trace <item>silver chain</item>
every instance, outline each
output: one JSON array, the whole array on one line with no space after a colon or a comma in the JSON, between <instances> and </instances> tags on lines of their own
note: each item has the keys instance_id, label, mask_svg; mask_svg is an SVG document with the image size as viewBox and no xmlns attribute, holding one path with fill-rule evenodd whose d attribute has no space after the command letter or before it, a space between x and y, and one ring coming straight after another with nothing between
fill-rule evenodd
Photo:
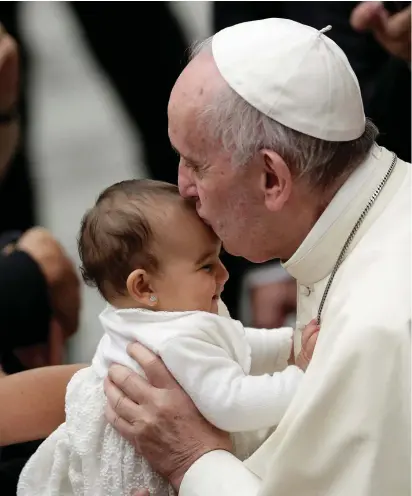
<instances>
[{"instance_id":1,"label":"silver chain","mask_svg":"<svg viewBox=\"0 0 412 496\"><path fill-rule=\"evenodd\" d=\"M386 184L394 169L397 161L397 156L393 153L393 158L390 166L384 177L370 198L366 206L352 230L343 247L333 269L327 284L320 303L317 315L317 323L320 324L322 311L331 286L335 276L344 259L348 249L360 227L368 213Z\"/></svg>"}]
</instances>

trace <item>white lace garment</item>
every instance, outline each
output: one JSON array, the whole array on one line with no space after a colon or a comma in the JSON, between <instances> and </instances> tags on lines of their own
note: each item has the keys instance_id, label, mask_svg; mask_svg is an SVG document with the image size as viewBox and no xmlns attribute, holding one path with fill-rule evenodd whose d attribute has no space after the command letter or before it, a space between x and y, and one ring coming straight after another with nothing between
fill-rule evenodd
<instances>
[{"instance_id":1,"label":"white lace garment","mask_svg":"<svg viewBox=\"0 0 412 496\"><path fill-rule=\"evenodd\" d=\"M50 436L42 444L25 466L20 477L17 494L23 496L129 496L139 489L149 489L151 495L162 496L175 496L173 488L159 475L154 472L143 457L137 456L133 446L121 437L106 421L104 415L106 400L103 389L103 382L91 366L77 372L68 385L66 397L66 421Z\"/></svg>"},{"instance_id":2,"label":"white lace garment","mask_svg":"<svg viewBox=\"0 0 412 496\"><path fill-rule=\"evenodd\" d=\"M151 496L171 496L175 494L172 487L159 475L155 473L145 459L135 453L134 448L107 423L104 416L106 400L103 389L103 382L111 363L121 363L141 373L137 364L127 355L126 348L129 343L138 340L161 356L171 372L191 397L203 415L212 423L232 433L236 455L242 460L254 452L278 423L290 402L300 381L302 372L295 367L288 367L283 372L273 373L276 369L285 369L291 346L292 329L270 330L245 329L238 321L202 312L151 312L136 310L117 310L109 306L100 316L105 332L91 366L77 372L68 385L66 397L66 422L45 440L23 469L18 486L18 496L130 496L138 489L149 489Z\"/></svg>"}]
</instances>

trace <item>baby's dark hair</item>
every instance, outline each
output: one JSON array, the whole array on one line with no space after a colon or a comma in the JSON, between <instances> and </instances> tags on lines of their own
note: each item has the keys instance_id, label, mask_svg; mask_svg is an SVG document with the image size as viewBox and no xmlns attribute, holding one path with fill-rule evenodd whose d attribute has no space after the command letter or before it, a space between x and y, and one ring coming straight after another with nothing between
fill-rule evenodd
<instances>
[{"instance_id":1,"label":"baby's dark hair","mask_svg":"<svg viewBox=\"0 0 412 496\"><path fill-rule=\"evenodd\" d=\"M137 268L142 268L150 272L158 271L159 267L159 262L153 254L153 231L149 219L155 217L154 213L161 200L181 199L177 186L168 183L144 179L122 181L107 188L99 196L94 207L87 211L82 220L78 241L78 248L81 261L81 273L86 284L97 288L103 297L108 300L117 295L123 295L127 294L126 282L129 274Z\"/></svg>"}]
</instances>

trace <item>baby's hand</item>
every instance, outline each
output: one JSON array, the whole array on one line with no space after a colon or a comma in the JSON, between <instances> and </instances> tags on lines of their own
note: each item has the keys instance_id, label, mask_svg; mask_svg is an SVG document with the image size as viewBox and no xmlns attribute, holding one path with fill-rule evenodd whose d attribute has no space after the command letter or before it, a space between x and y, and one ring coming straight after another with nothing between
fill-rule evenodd
<instances>
[{"instance_id":1,"label":"baby's hand","mask_svg":"<svg viewBox=\"0 0 412 496\"><path fill-rule=\"evenodd\" d=\"M295 361L296 365L300 368L305 371L307 368L312 358L315 347L317 340L320 327L317 323L316 319L314 319L305 327L302 333L302 347L300 352Z\"/></svg>"}]
</instances>

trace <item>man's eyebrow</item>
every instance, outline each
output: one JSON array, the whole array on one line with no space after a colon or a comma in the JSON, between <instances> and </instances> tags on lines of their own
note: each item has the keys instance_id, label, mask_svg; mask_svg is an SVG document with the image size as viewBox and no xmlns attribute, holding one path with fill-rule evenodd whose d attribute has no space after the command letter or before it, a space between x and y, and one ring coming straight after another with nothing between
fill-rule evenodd
<instances>
[{"instance_id":1,"label":"man's eyebrow","mask_svg":"<svg viewBox=\"0 0 412 496\"><path fill-rule=\"evenodd\" d=\"M176 154L180 157L181 157L186 160L186 161L192 163L196 163L200 161L195 159L184 155L180 152L171 144L171 147Z\"/></svg>"}]
</instances>

